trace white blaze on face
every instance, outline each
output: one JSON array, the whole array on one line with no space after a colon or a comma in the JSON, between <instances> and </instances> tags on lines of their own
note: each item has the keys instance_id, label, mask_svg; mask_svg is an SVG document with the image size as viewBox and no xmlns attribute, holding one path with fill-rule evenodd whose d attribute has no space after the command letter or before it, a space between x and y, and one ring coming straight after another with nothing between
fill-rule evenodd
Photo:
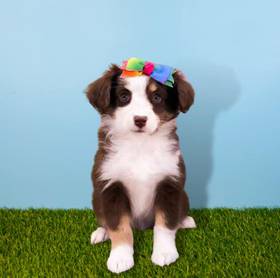
<instances>
[{"instance_id":1,"label":"white blaze on face","mask_svg":"<svg viewBox=\"0 0 280 278\"><path fill-rule=\"evenodd\" d=\"M159 127L160 120L157 114L153 111L153 107L146 95L146 88L150 77L144 76L132 77L125 77L125 87L131 92L132 96L131 100L129 104L125 106L117 108L114 114L113 129L119 133L124 133L136 131L139 129L135 126L134 119L135 116L147 116L147 121L143 131L150 134L154 132Z\"/></svg>"}]
</instances>

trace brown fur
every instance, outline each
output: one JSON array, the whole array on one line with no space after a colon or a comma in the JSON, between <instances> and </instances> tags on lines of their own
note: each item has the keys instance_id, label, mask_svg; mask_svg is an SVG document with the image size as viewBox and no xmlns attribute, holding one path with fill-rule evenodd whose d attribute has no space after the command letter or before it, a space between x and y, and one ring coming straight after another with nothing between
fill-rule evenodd
<instances>
[{"instance_id":1,"label":"brown fur","mask_svg":"<svg viewBox=\"0 0 280 278\"><path fill-rule=\"evenodd\" d=\"M166 219L164 213L160 210L156 210L155 215L155 224L156 226L160 226L165 227L166 225Z\"/></svg>"},{"instance_id":2,"label":"brown fur","mask_svg":"<svg viewBox=\"0 0 280 278\"><path fill-rule=\"evenodd\" d=\"M189 204L187 195L185 192L181 183L179 183L171 178L166 178L158 184L155 201L155 208L156 212L160 212L164 217L166 226L171 229L175 229L184 218L187 214L189 209Z\"/></svg>"},{"instance_id":3,"label":"brown fur","mask_svg":"<svg viewBox=\"0 0 280 278\"><path fill-rule=\"evenodd\" d=\"M122 244L126 244L133 245L133 234L130 223L130 217L124 214L120 219L117 228L113 230L109 228L108 229L109 238L110 238L112 246L112 249Z\"/></svg>"},{"instance_id":4,"label":"brown fur","mask_svg":"<svg viewBox=\"0 0 280 278\"><path fill-rule=\"evenodd\" d=\"M103 74L104 75L89 85L86 91L87 97L92 106L98 110L100 114L108 114L112 113L115 106L113 95L114 95L118 84L118 78L121 74L121 70L117 65L113 65Z\"/></svg>"},{"instance_id":5,"label":"brown fur","mask_svg":"<svg viewBox=\"0 0 280 278\"><path fill-rule=\"evenodd\" d=\"M194 96L195 94L193 89L190 83L186 81L185 77L184 76L180 71L176 71L173 76L174 78L175 83L174 84L174 90L178 93L178 97L179 107L180 111L184 113L188 111L191 105L193 104L194 100Z\"/></svg>"}]
</instances>

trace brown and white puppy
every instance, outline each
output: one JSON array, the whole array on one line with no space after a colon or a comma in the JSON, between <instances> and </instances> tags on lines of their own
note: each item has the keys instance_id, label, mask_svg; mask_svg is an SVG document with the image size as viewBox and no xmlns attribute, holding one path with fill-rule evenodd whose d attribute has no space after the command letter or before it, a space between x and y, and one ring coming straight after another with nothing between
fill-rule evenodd
<instances>
[{"instance_id":1,"label":"brown and white puppy","mask_svg":"<svg viewBox=\"0 0 280 278\"><path fill-rule=\"evenodd\" d=\"M191 86L178 71L174 74L175 83L173 88L165 86L144 75L135 77L120 77L122 71L118 66L112 65L101 78L90 84L86 92L89 102L101 113L101 126L99 130L99 148L96 154L92 175L92 179L94 187L93 200L93 207L100 226L91 236L91 243L95 244L110 239L112 245L110 255L107 262L107 266L110 271L118 273L129 269L134 265L133 252L133 237L132 228L144 229L153 226L154 232L153 252L151 258L154 263L161 266L167 265L175 261L179 257L175 243L175 235L178 228L195 228L195 221L188 214L189 207L188 196L184 190L185 176L185 168L176 132L176 118L179 112L186 112L192 104L194 99L194 92Z\"/></svg>"}]
</instances>

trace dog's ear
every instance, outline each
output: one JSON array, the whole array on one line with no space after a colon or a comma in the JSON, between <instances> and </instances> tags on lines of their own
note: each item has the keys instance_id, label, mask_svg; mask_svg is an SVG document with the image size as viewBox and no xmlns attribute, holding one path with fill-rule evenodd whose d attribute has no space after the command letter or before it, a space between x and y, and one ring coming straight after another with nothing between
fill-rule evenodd
<instances>
[{"instance_id":1,"label":"dog's ear","mask_svg":"<svg viewBox=\"0 0 280 278\"><path fill-rule=\"evenodd\" d=\"M101 77L92 83L88 85L87 89L86 90L86 95L88 99L92 106L98 110L101 114L105 113L106 109L110 106L111 93L112 87L116 86L117 79L121 74L122 70L116 65L113 64Z\"/></svg>"},{"instance_id":2,"label":"dog's ear","mask_svg":"<svg viewBox=\"0 0 280 278\"><path fill-rule=\"evenodd\" d=\"M181 72L176 70L177 71L173 74L174 80L174 88L178 96L179 108L180 111L184 113L187 112L190 107L193 103L195 94L193 89L190 83L187 82L184 76Z\"/></svg>"}]
</instances>

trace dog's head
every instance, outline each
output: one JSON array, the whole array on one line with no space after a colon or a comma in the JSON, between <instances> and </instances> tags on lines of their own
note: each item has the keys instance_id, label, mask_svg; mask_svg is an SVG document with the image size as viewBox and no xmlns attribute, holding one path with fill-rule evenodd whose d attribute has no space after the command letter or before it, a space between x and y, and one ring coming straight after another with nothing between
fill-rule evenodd
<instances>
[{"instance_id":1,"label":"dog's head","mask_svg":"<svg viewBox=\"0 0 280 278\"><path fill-rule=\"evenodd\" d=\"M104 120L110 123L110 128L119 133L135 132L152 134L158 130L160 126L176 117L181 112L185 113L193 103L194 99L194 91L191 85L187 82L182 74L178 70L173 74L174 80L174 87L169 87L161 84L148 76L144 75L133 77L121 77L122 71L118 66L112 65L101 77L89 85L86 92L89 102L98 110Z\"/></svg>"}]
</instances>

